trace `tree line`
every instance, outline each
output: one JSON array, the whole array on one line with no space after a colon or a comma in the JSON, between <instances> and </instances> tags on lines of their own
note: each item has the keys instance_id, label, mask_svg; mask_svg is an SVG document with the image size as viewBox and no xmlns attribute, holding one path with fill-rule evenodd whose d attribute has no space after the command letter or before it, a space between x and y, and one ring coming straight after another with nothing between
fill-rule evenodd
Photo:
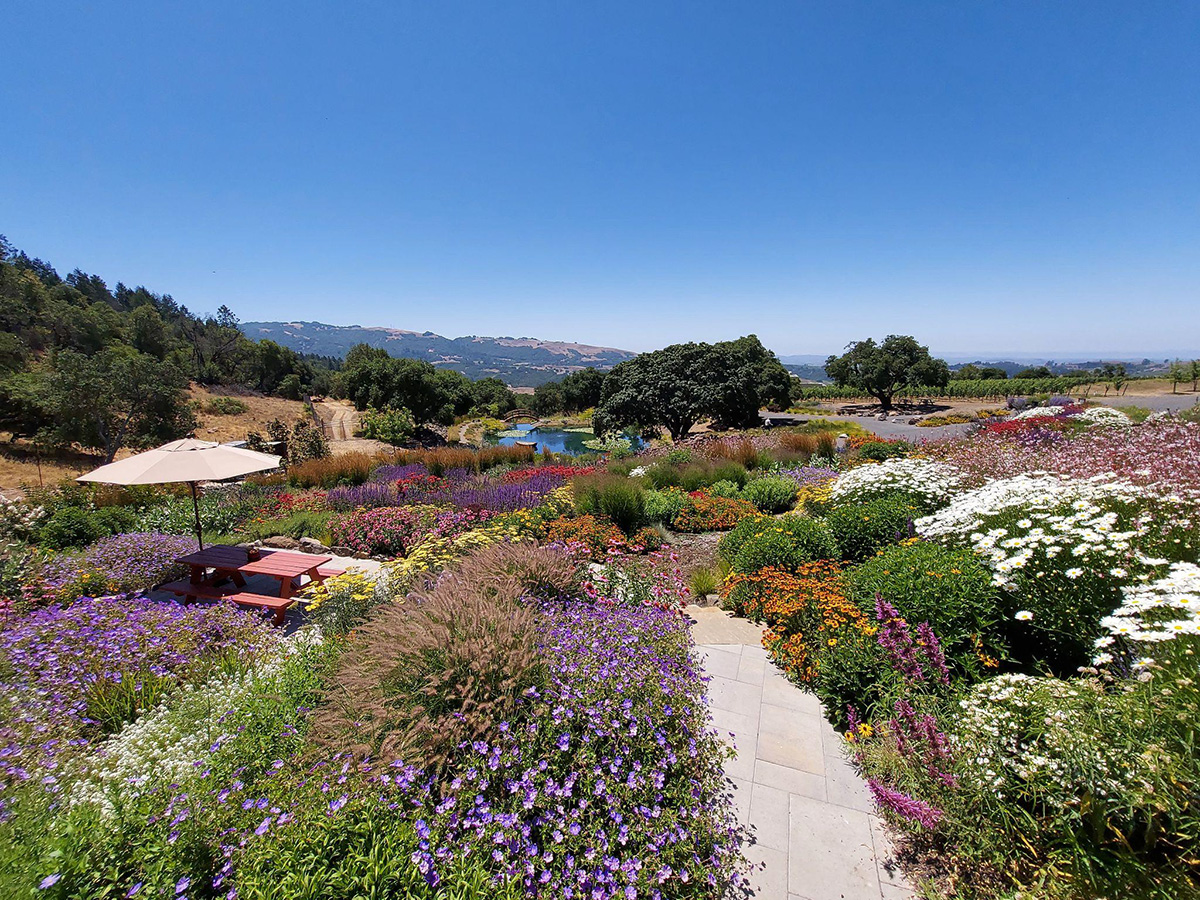
<instances>
[{"instance_id":1,"label":"tree line","mask_svg":"<svg viewBox=\"0 0 1200 900\"><path fill-rule=\"evenodd\" d=\"M26 254L0 235L0 428L50 453L72 445L99 451L109 462L123 446L151 446L192 433L198 424L187 394L190 383L238 386L294 400L313 393L349 398L362 408L404 408L415 424L446 423L463 414L500 415L516 406L515 397L505 383L493 377L477 381L419 360L396 359L364 345L353 349L346 361L299 353L270 340L251 340L240 330L238 317L224 304L212 315L197 315L168 295L118 283L112 288L100 277L75 269L63 278L50 263ZM402 416L382 424L403 431L406 419Z\"/></svg>"}]
</instances>

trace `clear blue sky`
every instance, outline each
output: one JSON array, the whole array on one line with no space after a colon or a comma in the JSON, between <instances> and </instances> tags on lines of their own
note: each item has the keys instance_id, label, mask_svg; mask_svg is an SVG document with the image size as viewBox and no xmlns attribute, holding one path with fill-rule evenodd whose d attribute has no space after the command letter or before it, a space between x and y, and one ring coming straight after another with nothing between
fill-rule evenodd
<instances>
[{"instance_id":1,"label":"clear blue sky","mask_svg":"<svg viewBox=\"0 0 1200 900\"><path fill-rule=\"evenodd\" d=\"M678 340L727 338L754 331L779 353L825 353L868 334L913 333L941 352L1200 353L1200 4L1193 2L634 2L57 3L16 0L6 6L0 40L0 231L35 256L171 294L197 311L228 304L244 319L310 319L462 334L525 335L648 349Z\"/></svg>"}]
</instances>

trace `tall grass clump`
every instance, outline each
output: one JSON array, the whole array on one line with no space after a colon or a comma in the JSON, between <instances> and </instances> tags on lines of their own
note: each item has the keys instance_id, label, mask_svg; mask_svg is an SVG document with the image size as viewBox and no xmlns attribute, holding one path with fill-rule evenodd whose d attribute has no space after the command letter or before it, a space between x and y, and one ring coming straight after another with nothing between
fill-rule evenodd
<instances>
[{"instance_id":1,"label":"tall grass clump","mask_svg":"<svg viewBox=\"0 0 1200 900\"><path fill-rule=\"evenodd\" d=\"M492 446L475 449L456 447L441 447L425 449L401 450L394 454L388 461L396 465L423 464L432 475L441 476L451 469L465 469L478 474L499 466L533 463L536 454L534 448L513 446Z\"/></svg>"},{"instance_id":2,"label":"tall grass clump","mask_svg":"<svg viewBox=\"0 0 1200 900\"><path fill-rule=\"evenodd\" d=\"M790 432L779 435L779 447L788 452L798 455L806 459L816 453L818 448L816 436L811 434Z\"/></svg>"},{"instance_id":3,"label":"tall grass clump","mask_svg":"<svg viewBox=\"0 0 1200 900\"><path fill-rule=\"evenodd\" d=\"M383 459L379 456L359 451L309 460L288 469L287 477L290 484L297 487L308 488L318 487L327 489L341 485L357 485L365 482L373 469L382 464Z\"/></svg>"},{"instance_id":4,"label":"tall grass clump","mask_svg":"<svg viewBox=\"0 0 1200 900\"><path fill-rule=\"evenodd\" d=\"M576 511L580 514L606 518L614 523L626 534L631 534L646 523L646 492L635 480L614 475L603 474L579 477L572 482Z\"/></svg>"},{"instance_id":5,"label":"tall grass clump","mask_svg":"<svg viewBox=\"0 0 1200 900\"><path fill-rule=\"evenodd\" d=\"M539 647L541 637L534 608L521 602L526 593L522 579L507 572L493 572L492 547L479 552L468 572L449 570L430 587L410 595L404 603L384 604L375 616L358 629L354 648L345 654L333 678L328 699L317 719L318 735L328 743L350 747L356 755L384 761L405 760L439 772L451 764L459 744L494 738L502 724L515 725L522 714L533 714L535 705L521 702L530 690L545 686L547 668Z\"/></svg>"},{"instance_id":6,"label":"tall grass clump","mask_svg":"<svg viewBox=\"0 0 1200 900\"><path fill-rule=\"evenodd\" d=\"M706 447L705 451L709 458L715 460L728 460L738 463L748 469L758 467L762 461L761 454L749 438L743 437L721 440Z\"/></svg>"}]
</instances>

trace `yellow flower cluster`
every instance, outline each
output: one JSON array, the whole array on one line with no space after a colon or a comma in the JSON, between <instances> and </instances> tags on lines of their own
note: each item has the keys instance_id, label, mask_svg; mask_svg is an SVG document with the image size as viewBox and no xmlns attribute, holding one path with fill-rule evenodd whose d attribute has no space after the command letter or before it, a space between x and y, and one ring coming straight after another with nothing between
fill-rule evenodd
<instances>
[{"instance_id":1,"label":"yellow flower cluster","mask_svg":"<svg viewBox=\"0 0 1200 900\"><path fill-rule=\"evenodd\" d=\"M498 524L462 533L456 536L428 537L417 544L405 558L384 564L389 586L397 593L406 590L419 576L441 570L458 556L476 549L507 540L520 539L520 535L509 525Z\"/></svg>"},{"instance_id":2,"label":"yellow flower cluster","mask_svg":"<svg viewBox=\"0 0 1200 900\"><path fill-rule=\"evenodd\" d=\"M827 481L806 485L799 488L797 494L797 507L813 514L818 514L825 510L830 500L832 490L835 479L831 478Z\"/></svg>"},{"instance_id":3,"label":"yellow flower cluster","mask_svg":"<svg viewBox=\"0 0 1200 900\"><path fill-rule=\"evenodd\" d=\"M361 601L370 600L375 588L374 580L359 570L349 569L344 574L331 577L307 587L302 596L308 601L306 609L311 612L317 609L332 597L346 597Z\"/></svg>"},{"instance_id":4,"label":"yellow flower cluster","mask_svg":"<svg viewBox=\"0 0 1200 900\"><path fill-rule=\"evenodd\" d=\"M572 511L574 507L573 491L571 485L567 484L551 491L547 494L543 502L542 507L547 509L547 518L551 519L560 517Z\"/></svg>"},{"instance_id":5,"label":"yellow flower cluster","mask_svg":"<svg viewBox=\"0 0 1200 900\"><path fill-rule=\"evenodd\" d=\"M496 521L487 525L489 530L500 530L515 537L532 537L540 540L546 537L546 520L540 513L528 509L521 509L503 516Z\"/></svg>"}]
</instances>

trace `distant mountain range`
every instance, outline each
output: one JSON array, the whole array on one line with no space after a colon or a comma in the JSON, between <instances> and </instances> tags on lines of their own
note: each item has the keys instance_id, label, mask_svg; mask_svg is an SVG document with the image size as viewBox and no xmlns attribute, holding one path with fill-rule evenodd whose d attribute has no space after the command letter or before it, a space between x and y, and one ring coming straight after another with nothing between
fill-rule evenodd
<instances>
[{"instance_id":1,"label":"distant mountain range","mask_svg":"<svg viewBox=\"0 0 1200 900\"><path fill-rule=\"evenodd\" d=\"M437 366L457 370L472 378L497 377L514 387L534 387L585 367L608 369L637 354L620 349L529 338L471 336L447 338L432 332L421 333L385 327L337 326L314 322L244 322L239 326L250 339L269 339L299 352L343 358L352 347L361 343L387 350L392 356L423 359Z\"/></svg>"}]
</instances>

